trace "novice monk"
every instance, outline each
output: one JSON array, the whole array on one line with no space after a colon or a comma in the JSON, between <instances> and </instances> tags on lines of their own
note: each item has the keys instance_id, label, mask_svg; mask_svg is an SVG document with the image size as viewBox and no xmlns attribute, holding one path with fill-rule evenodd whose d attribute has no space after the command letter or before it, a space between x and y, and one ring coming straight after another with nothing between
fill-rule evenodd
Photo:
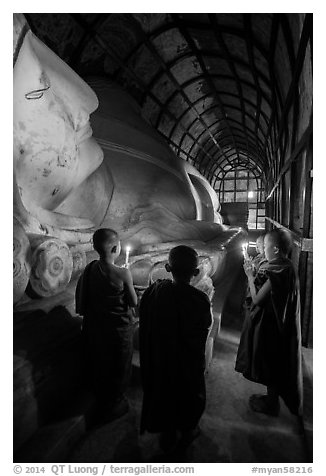
<instances>
[{"instance_id":1,"label":"novice monk","mask_svg":"<svg viewBox=\"0 0 326 476\"><path fill-rule=\"evenodd\" d=\"M264 235L261 235L257 238L256 243L256 247L257 255L252 259L251 264L253 265L254 269L254 275L258 274L259 269L262 264L267 262L267 261L264 250Z\"/></svg>"},{"instance_id":2,"label":"novice monk","mask_svg":"<svg viewBox=\"0 0 326 476\"><path fill-rule=\"evenodd\" d=\"M184 448L198 433L198 422L205 408L206 399L204 374L205 368L205 345L211 322L210 302L206 294L190 285L191 278L199 273L198 264L198 255L194 249L180 245L170 251L168 263L165 270L172 272L173 280L166 279L158 280L147 288L142 297L139 310L140 320L139 338L141 375L144 394L141 421L141 432L161 433L161 447L166 451L171 450L177 446L179 436L179 449Z\"/></svg>"},{"instance_id":3,"label":"novice monk","mask_svg":"<svg viewBox=\"0 0 326 476\"><path fill-rule=\"evenodd\" d=\"M291 249L291 240L289 234L284 230L277 229L267 234L264 241L267 263L260 267L259 273L260 277L259 281L254 277L252 268L250 264L244 266L248 279L252 301L252 305L244 323L238 351L235 369L248 379L267 386L267 395L251 395L249 402L250 407L253 411L275 416L279 415L279 396L281 396L290 411L295 414L301 414L302 410L301 338L300 321L300 305L299 292L296 274L292 263L287 257Z\"/></svg>"},{"instance_id":4,"label":"novice monk","mask_svg":"<svg viewBox=\"0 0 326 476\"><path fill-rule=\"evenodd\" d=\"M89 380L98 400L99 406L99 413L104 422L119 416L128 410L128 404L124 394L126 390L130 377L133 346L133 332L131 308L137 305L137 297L133 285L131 273L128 269L119 267L114 264L121 251L121 247L118 235L114 230L103 228L96 231L93 236L93 246L100 256L98 261L93 261L87 265L78 283L76 291L76 311L84 317L83 330L85 357Z\"/></svg>"}]
</instances>

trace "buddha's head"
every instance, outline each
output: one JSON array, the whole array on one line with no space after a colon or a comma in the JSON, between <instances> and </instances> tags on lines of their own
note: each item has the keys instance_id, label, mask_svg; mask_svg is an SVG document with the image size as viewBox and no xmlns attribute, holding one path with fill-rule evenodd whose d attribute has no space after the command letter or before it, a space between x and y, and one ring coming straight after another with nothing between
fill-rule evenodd
<instances>
[{"instance_id":1,"label":"buddha's head","mask_svg":"<svg viewBox=\"0 0 326 476\"><path fill-rule=\"evenodd\" d=\"M30 31L28 30L21 45L14 68L14 164L17 183L25 207L31 211L34 205L50 210L54 210L67 197L71 191L85 180L103 161L103 152L92 136L92 130L89 123L89 116L98 106L97 97L90 87L65 63Z\"/></svg>"}]
</instances>

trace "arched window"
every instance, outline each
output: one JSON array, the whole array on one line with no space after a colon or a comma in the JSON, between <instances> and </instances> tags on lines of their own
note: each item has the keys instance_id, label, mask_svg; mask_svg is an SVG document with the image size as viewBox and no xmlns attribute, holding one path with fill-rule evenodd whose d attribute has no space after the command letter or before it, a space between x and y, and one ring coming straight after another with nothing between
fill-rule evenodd
<instances>
[{"instance_id":1,"label":"arched window","mask_svg":"<svg viewBox=\"0 0 326 476\"><path fill-rule=\"evenodd\" d=\"M215 184L215 189L219 196L219 200L221 204L226 203L247 202L248 206L248 229L265 229L265 196L262 178L254 171L240 165L233 168L229 167L224 169L224 174L222 173Z\"/></svg>"}]
</instances>

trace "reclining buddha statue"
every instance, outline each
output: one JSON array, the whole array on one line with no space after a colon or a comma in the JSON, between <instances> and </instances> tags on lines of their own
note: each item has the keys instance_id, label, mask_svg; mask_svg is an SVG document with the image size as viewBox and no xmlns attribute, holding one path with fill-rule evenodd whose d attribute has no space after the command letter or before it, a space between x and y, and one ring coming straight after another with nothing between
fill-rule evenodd
<instances>
[{"instance_id":1,"label":"reclining buddha statue","mask_svg":"<svg viewBox=\"0 0 326 476\"><path fill-rule=\"evenodd\" d=\"M222 272L226 245L242 231L222 224L217 195L208 182L192 165L176 156L161 136L142 118L140 108L132 98L116 84L100 77L82 79L63 61L33 34L22 15L14 15L14 302L19 304L27 299L47 298L59 295L72 283L92 257L92 236L95 230L101 227L113 228L120 234L123 250L126 245L131 247L130 265L135 284L146 285L149 279L164 273L162 264L172 246L183 243L193 245L201 258L202 273L197 283Z\"/></svg>"}]
</instances>

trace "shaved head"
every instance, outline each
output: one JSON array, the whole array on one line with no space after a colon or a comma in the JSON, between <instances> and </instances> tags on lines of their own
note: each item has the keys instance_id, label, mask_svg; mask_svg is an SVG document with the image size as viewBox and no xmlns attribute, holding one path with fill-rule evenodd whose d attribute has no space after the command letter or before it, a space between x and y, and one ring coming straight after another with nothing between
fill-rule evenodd
<instances>
[{"instance_id":1,"label":"shaved head","mask_svg":"<svg viewBox=\"0 0 326 476\"><path fill-rule=\"evenodd\" d=\"M93 236L93 246L100 256L104 256L112 251L112 247L113 248L119 244L119 236L117 232L111 229L107 228L103 228L96 230Z\"/></svg>"},{"instance_id":2,"label":"shaved head","mask_svg":"<svg viewBox=\"0 0 326 476\"><path fill-rule=\"evenodd\" d=\"M192 248L184 245L180 245L172 249L169 254L169 263L172 273L179 276L192 276L197 268L198 264L198 255L196 251Z\"/></svg>"},{"instance_id":3,"label":"shaved head","mask_svg":"<svg viewBox=\"0 0 326 476\"><path fill-rule=\"evenodd\" d=\"M278 247L280 251L283 255L288 256L292 249L293 243L293 241L291 235L287 230L279 228L273 230L266 235L274 245Z\"/></svg>"}]
</instances>

